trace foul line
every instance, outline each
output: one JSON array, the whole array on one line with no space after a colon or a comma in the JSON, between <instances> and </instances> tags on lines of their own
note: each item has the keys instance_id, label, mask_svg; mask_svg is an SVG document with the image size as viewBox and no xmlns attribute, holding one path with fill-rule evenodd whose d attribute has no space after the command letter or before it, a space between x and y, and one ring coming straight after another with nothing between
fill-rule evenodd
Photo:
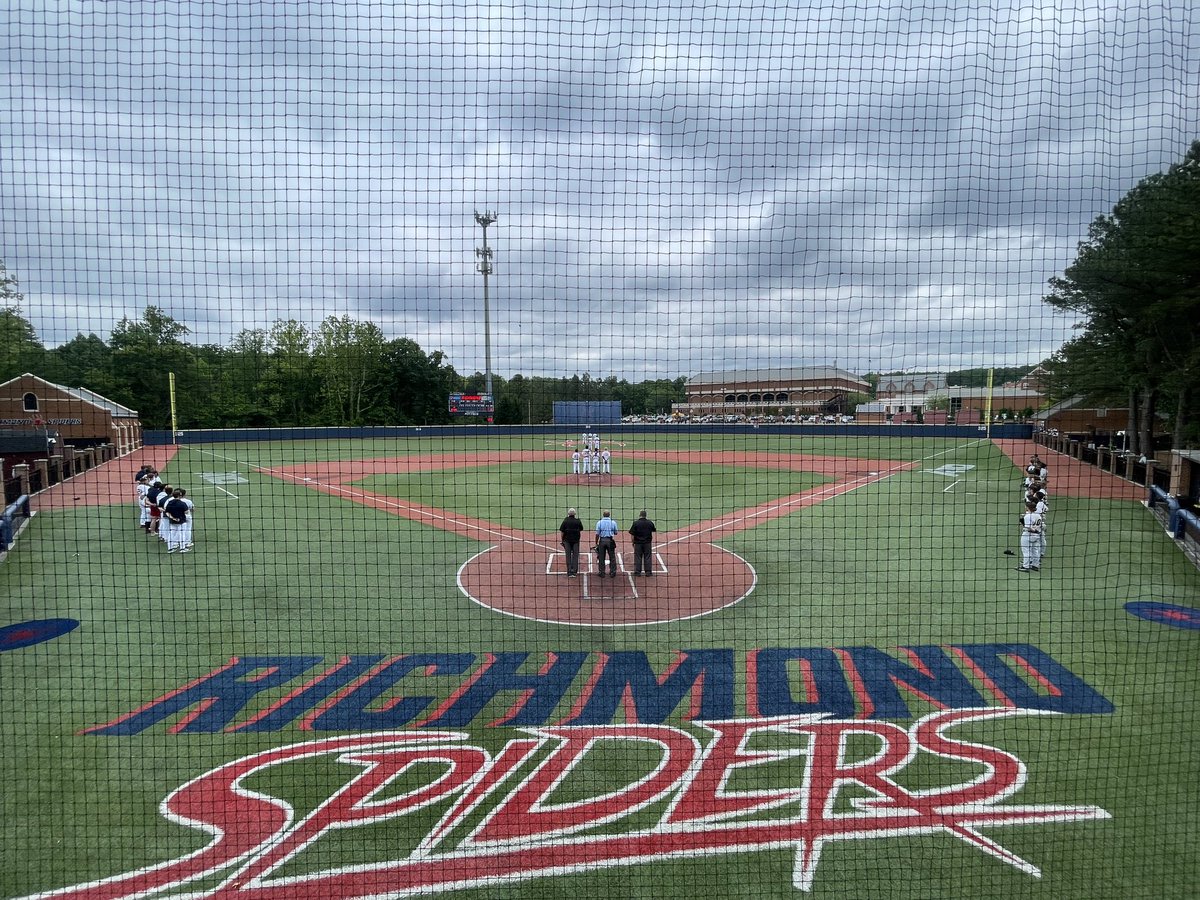
<instances>
[{"instance_id":1,"label":"foul line","mask_svg":"<svg viewBox=\"0 0 1200 900\"><path fill-rule=\"evenodd\" d=\"M349 499L368 502L378 507L389 507L410 520L421 522L427 520L436 527L453 532L477 532L499 540L523 544L556 553L555 547L541 540L521 536L511 531L504 531L490 524L484 525L432 511L366 491L357 491L343 486L295 475L280 469L243 463L235 458L191 447L198 452L234 462L249 469L298 484L315 486L331 494L339 494ZM850 481L792 496L781 502L755 508L743 515L734 514L714 520L699 528L656 544L661 547L694 539L713 532L745 530L757 524L754 520L783 511L795 506L846 494L868 485L879 483L903 471L910 471L921 463L977 445L987 443L987 439L980 438L960 446L952 447L914 460L898 463L879 473L858 477Z\"/></svg>"},{"instance_id":2,"label":"foul line","mask_svg":"<svg viewBox=\"0 0 1200 900\"><path fill-rule=\"evenodd\" d=\"M733 514L714 520L710 520L711 524L659 543L659 547L693 539L712 532L731 529L742 531L756 524L753 520L771 514L775 514L799 504L809 504L818 498L840 496L868 485L878 483L904 471L910 471L920 464L948 453L954 453L974 445L986 443L986 439L978 439L960 447L951 448L915 460L899 463L880 473L864 476L815 491L809 491L795 495L782 502L759 507L744 515Z\"/></svg>"},{"instance_id":3,"label":"foul line","mask_svg":"<svg viewBox=\"0 0 1200 900\"><path fill-rule=\"evenodd\" d=\"M215 453L214 452L188 446L188 449L194 452L201 453L225 460L233 462L238 466L246 469L250 471L253 467L234 458ZM236 500L240 500L239 496L227 490L212 482L208 482L211 486L224 493Z\"/></svg>"},{"instance_id":4,"label":"foul line","mask_svg":"<svg viewBox=\"0 0 1200 900\"><path fill-rule=\"evenodd\" d=\"M254 466L255 470L277 478L290 480L298 484L315 486L332 494L336 493L351 499L371 501L362 505L374 505L392 508L413 521L428 519L442 522L455 527L444 527L443 530L454 532L479 532L500 539L530 545L540 549L552 551L553 547L541 541L520 536L514 533L497 530L495 526L489 527L438 513L366 491L358 491L338 485L318 481L271 468Z\"/></svg>"}]
</instances>

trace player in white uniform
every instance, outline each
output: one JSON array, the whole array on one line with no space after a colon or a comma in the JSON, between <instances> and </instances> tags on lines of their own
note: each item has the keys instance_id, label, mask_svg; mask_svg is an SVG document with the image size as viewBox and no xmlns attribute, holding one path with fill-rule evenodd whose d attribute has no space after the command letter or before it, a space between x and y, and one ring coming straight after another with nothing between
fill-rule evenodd
<instances>
[{"instance_id":1,"label":"player in white uniform","mask_svg":"<svg viewBox=\"0 0 1200 900\"><path fill-rule=\"evenodd\" d=\"M592 469L594 473L599 474L601 473L601 457L599 453L593 451L591 458Z\"/></svg>"},{"instance_id":2,"label":"player in white uniform","mask_svg":"<svg viewBox=\"0 0 1200 900\"><path fill-rule=\"evenodd\" d=\"M139 509L139 526L145 531L149 532L151 517L147 496L149 489L150 475L147 474L142 476L138 481L136 488L136 492Z\"/></svg>"},{"instance_id":3,"label":"player in white uniform","mask_svg":"<svg viewBox=\"0 0 1200 900\"><path fill-rule=\"evenodd\" d=\"M192 546L192 512L194 505L186 496L186 490L176 489L169 500L163 505L164 527L169 553L182 552L189 552Z\"/></svg>"},{"instance_id":4,"label":"player in white uniform","mask_svg":"<svg viewBox=\"0 0 1200 900\"><path fill-rule=\"evenodd\" d=\"M611 452L606 448L600 452L601 470L603 474L611 474Z\"/></svg>"},{"instance_id":5,"label":"player in white uniform","mask_svg":"<svg viewBox=\"0 0 1200 900\"><path fill-rule=\"evenodd\" d=\"M581 453L576 449L572 454L571 458L572 462L572 474L580 474L581 468Z\"/></svg>"},{"instance_id":6,"label":"player in white uniform","mask_svg":"<svg viewBox=\"0 0 1200 900\"><path fill-rule=\"evenodd\" d=\"M581 456L582 470L583 474L591 474L591 454L585 450L580 454Z\"/></svg>"},{"instance_id":7,"label":"player in white uniform","mask_svg":"<svg viewBox=\"0 0 1200 900\"><path fill-rule=\"evenodd\" d=\"M194 545L193 531L194 511L194 503L190 499L186 498L186 491L181 490L180 495L187 507L187 511L184 522L179 537L182 547L180 552L190 552Z\"/></svg>"},{"instance_id":8,"label":"player in white uniform","mask_svg":"<svg viewBox=\"0 0 1200 900\"><path fill-rule=\"evenodd\" d=\"M1040 564L1044 550L1044 517L1036 511L1036 504L1031 502L1026 504L1026 511L1021 518L1021 532L1020 543L1022 558L1022 564L1017 570L1024 572L1040 570Z\"/></svg>"}]
</instances>

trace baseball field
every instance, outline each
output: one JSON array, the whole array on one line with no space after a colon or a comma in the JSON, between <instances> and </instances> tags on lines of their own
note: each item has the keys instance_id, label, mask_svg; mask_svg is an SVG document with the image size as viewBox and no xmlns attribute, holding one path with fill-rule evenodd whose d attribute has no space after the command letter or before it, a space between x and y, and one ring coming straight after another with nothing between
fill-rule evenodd
<instances>
[{"instance_id":1,"label":"baseball field","mask_svg":"<svg viewBox=\"0 0 1200 900\"><path fill-rule=\"evenodd\" d=\"M1021 465L1036 448L1026 441L881 437L842 428L826 435L607 433L612 475L572 475L569 454L579 434L505 434L500 428L457 437L188 444L146 448L35 496L36 515L0 568L0 708L4 763L0 896L305 898L388 897L450 892L466 897L1160 898L1193 896L1200 879L1199 575L1142 503L1142 489L1051 452L1047 552L1039 571L1020 572ZM146 462L195 501L195 549L176 555L138 527L133 474ZM598 578L589 533L606 509L618 521L618 577ZM656 525L653 578L635 577L628 528L643 508ZM567 579L557 528L571 506L586 525L580 577Z\"/></svg>"}]
</instances>

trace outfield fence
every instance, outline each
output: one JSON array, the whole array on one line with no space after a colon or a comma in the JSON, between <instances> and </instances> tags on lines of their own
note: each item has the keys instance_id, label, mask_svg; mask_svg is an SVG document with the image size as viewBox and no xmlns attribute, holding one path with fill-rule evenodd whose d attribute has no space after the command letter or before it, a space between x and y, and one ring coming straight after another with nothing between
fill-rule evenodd
<instances>
[{"instance_id":1,"label":"outfield fence","mask_svg":"<svg viewBox=\"0 0 1200 900\"><path fill-rule=\"evenodd\" d=\"M527 436L556 436L573 441L578 435L563 425L478 425L469 426L310 427L185 430L175 433L159 430L147 430L143 436L146 446L183 445L228 442L392 439L396 440L476 437L484 439ZM999 439L1028 439L1033 432L1033 426L1022 424L993 425L990 429L973 425L904 425L698 424L626 423L605 428L607 435L638 435L740 436L770 435L803 437L916 438L978 439L989 436Z\"/></svg>"}]
</instances>

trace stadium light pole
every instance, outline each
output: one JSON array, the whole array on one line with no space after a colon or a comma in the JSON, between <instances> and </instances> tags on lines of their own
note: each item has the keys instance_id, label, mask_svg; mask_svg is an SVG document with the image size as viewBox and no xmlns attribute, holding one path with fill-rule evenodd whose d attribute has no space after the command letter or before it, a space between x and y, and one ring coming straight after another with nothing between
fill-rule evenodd
<instances>
[{"instance_id":1,"label":"stadium light pole","mask_svg":"<svg viewBox=\"0 0 1200 900\"><path fill-rule=\"evenodd\" d=\"M474 212L475 219L482 229L483 239L483 246L474 250L478 259L477 268L483 277L483 300L486 390L494 403L491 360L490 312L489 299L489 276L492 272L492 259L493 253L487 242L487 227L498 220L495 211Z\"/></svg>"}]
</instances>

